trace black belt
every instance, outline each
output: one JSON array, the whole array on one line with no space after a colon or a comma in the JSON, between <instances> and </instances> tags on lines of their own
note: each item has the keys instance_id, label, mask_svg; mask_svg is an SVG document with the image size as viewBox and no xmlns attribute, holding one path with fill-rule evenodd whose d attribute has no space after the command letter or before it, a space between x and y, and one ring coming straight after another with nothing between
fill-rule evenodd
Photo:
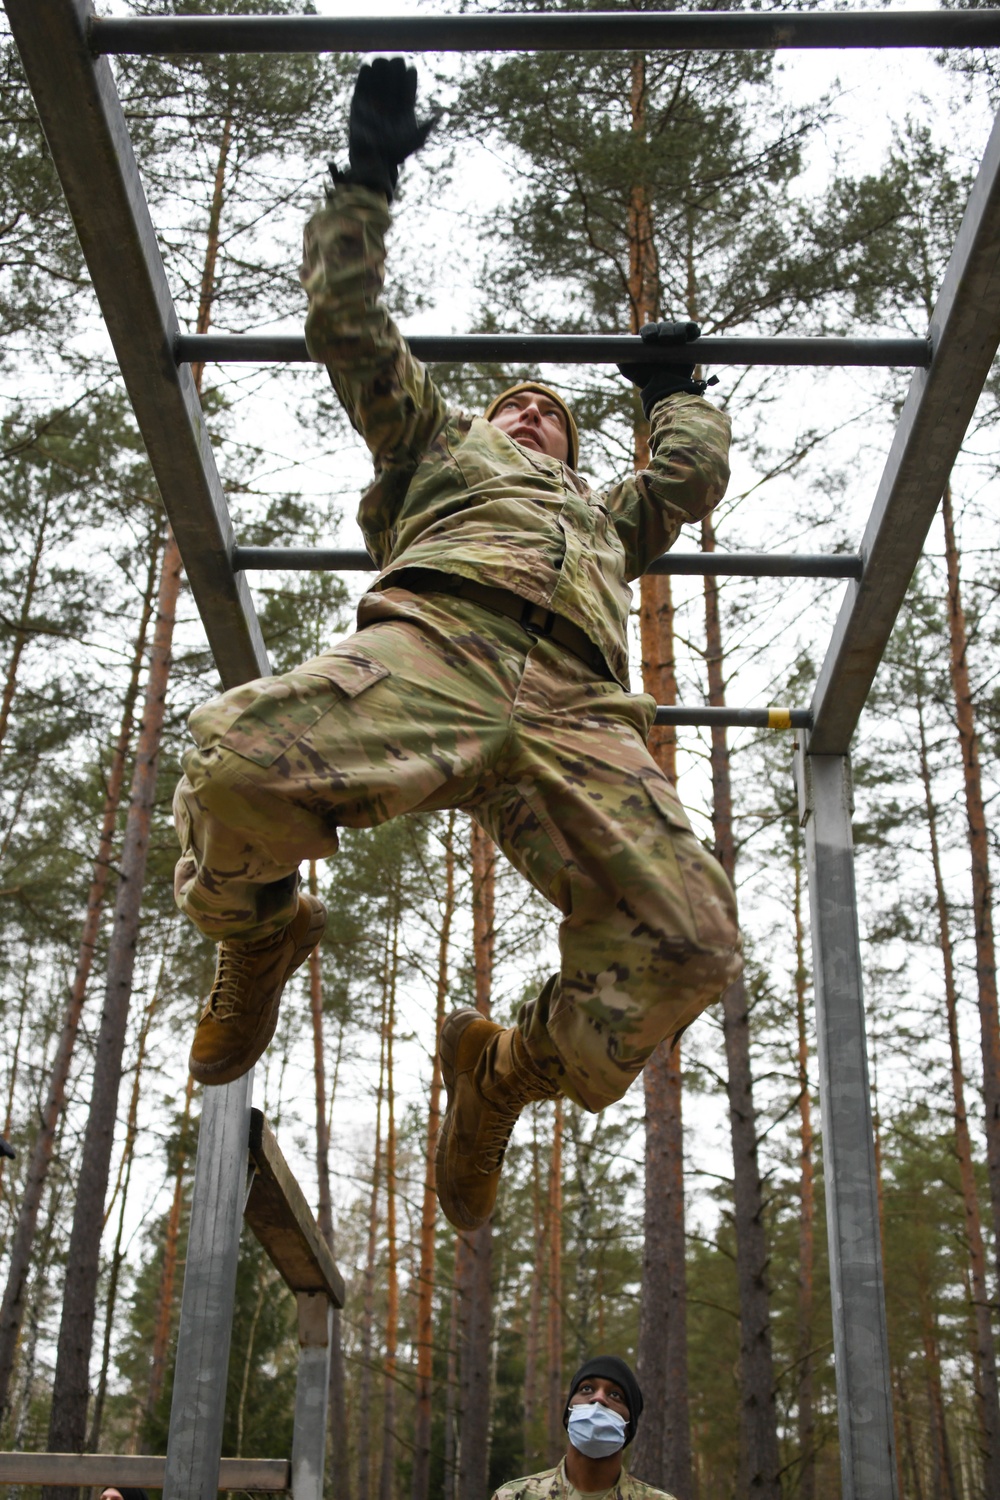
<instances>
[{"instance_id":1,"label":"black belt","mask_svg":"<svg viewBox=\"0 0 1000 1500\"><path fill-rule=\"evenodd\" d=\"M613 678L603 653L582 630L563 617L506 589L490 587L460 576L423 568L405 569L388 581L417 592L440 592L466 599L514 620L530 635L551 640L571 652L602 677Z\"/></svg>"}]
</instances>

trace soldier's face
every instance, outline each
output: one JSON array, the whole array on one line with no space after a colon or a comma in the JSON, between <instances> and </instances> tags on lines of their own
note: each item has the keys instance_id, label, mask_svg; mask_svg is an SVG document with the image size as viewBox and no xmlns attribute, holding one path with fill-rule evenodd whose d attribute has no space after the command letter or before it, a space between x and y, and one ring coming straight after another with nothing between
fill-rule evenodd
<instances>
[{"instance_id":1,"label":"soldier's face","mask_svg":"<svg viewBox=\"0 0 1000 1500\"><path fill-rule=\"evenodd\" d=\"M534 449L564 462L568 459L569 443L565 415L557 404L540 392L524 391L507 397L490 421L522 446Z\"/></svg>"},{"instance_id":2,"label":"soldier's face","mask_svg":"<svg viewBox=\"0 0 1000 1500\"><path fill-rule=\"evenodd\" d=\"M608 1378L596 1376L586 1378L581 1381L569 1402L570 1406L597 1402L608 1407L622 1417L627 1423L630 1418L630 1409L624 1393L619 1385Z\"/></svg>"}]
</instances>

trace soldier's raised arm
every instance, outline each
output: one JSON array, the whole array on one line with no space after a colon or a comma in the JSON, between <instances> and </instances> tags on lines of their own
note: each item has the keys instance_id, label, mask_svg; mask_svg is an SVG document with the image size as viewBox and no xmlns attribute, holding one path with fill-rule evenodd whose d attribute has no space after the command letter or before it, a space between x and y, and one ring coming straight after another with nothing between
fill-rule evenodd
<instances>
[{"instance_id":1,"label":"soldier's raised arm","mask_svg":"<svg viewBox=\"0 0 1000 1500\"><path fill-rule=\"evenodd\" d=\"M378 471L396 467L412 469L445 419L446 405L424 366L414 356L380 300L385 274L385 234L390 222L389 210L403 161L423 146L436 119L416 120L417 74L402 58L378 59L361 67L350 107L347 170L330 167L334 183L326 206L311 218L305 232L301 278L309 298L305 335L311 357L326 365L333 384L353 426L364 436Z\"/></svg>"},{"instance_id":2,"label":"soldier's raised arm","mask_svg":"<svg viewBox=\"0 0 1000 1500\"><path fill-rule=\"evenodd\" d=\"M619 365L619 370L639 388L643 411L650 424L650 466L610 489L606 499L628 559L627 577L639 577L654 559L672 546L683 524L703 519L720 501L728 485L731 426L728 416L703 397L707 382L694 379L694 361L664 365L641 363ZM700 336L699 326L692 322L660 322L646 325L640 332L644 342L667 346L682 345Z\"/></svg>"}]
</instances>

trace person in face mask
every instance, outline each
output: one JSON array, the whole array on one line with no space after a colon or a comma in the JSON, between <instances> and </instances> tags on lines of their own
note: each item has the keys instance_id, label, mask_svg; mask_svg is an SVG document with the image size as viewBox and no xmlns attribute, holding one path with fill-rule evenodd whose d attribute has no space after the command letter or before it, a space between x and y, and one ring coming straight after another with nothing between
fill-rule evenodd
<instances>
[{"instance_id":1,"label":"person in face mask","mask_svg":"<svg viewBox=\"0 0 1000 1500\"><path fill-rule=\"evenodd\" d=\"M671 1500L671 1497L627 1473L623 1467L623 1450L632 1442L643 1406L642 1392L634 1374L626 1362L615 1355L602 1355L585 1362L571 1380L563 1421L568 1433L567 1453L555 1468L507 1483L495 1492L494 1500L606 1500Z\"/></svg>"}]
</instances>

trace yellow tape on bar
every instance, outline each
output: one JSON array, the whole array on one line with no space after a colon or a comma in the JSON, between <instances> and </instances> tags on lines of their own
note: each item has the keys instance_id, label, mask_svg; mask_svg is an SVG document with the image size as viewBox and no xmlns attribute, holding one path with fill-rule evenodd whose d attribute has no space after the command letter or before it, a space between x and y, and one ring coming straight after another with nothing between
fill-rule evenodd
<instances>
[{"instance_id":1,"label":"yellow tape on bar","mask_svg":"<svg viewBox=\"0 0 1000 1500\"><path fill-rule=\"evenodd\" d=\"M786 707L768 707L768 728L778 730L786 730L791 728L791 710Z\"/></svg>"}]
</instances>

